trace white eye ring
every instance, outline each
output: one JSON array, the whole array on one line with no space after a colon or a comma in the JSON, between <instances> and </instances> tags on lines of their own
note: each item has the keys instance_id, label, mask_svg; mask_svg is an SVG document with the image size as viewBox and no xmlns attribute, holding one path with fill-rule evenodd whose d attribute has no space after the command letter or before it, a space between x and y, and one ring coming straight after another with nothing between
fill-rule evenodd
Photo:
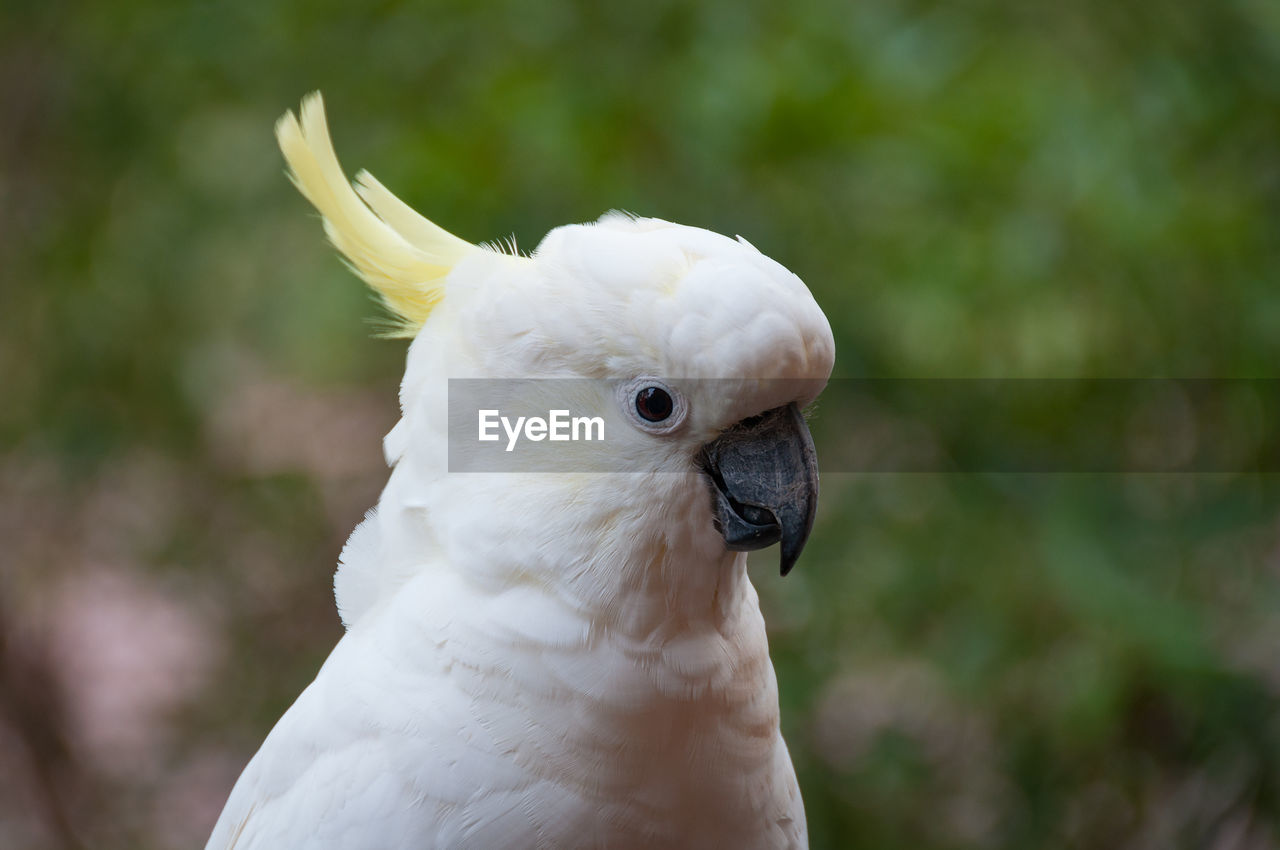
<instances>
[{"instance_id":1,"label":"white eye ring","mask_svg":"<svg viewBox=\"0 0 1280 850\"><path fill-rule=\"evenodd\" d=\"M656 378L642 376L620 384L617 391L618 401L629 421L640 430L653 435L666 435L675 432L686 420L688 413L688 404L683 394L666 382ZM645 415L646 404L657 405ZM657 391L644 398L640 396L647 391ZM656 419L649 417L665 413L666 415Z\"/></svg>"}]
</instances>

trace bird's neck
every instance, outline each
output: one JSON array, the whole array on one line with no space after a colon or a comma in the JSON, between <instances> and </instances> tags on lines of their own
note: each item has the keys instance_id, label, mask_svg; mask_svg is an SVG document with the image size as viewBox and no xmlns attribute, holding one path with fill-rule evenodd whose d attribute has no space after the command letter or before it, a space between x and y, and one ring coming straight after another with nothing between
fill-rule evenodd
<instances>
[{"instance_id":1,"label":"bird's neck","mask_svg":"<svg viewBox=\"0 0 1280 850\"><path fill-rule=\"evenodd\" d=\"M578 494L573 511L560 513L563 526L552 520L552 534L544 539L547 546L556 545L564 560L552 568L559 587L612 631L640 639L658 633L723 628L749 600L754 610L755 597L746 574L745 554L728 552L710 520L710 495L705 481L695 475L656 474L643 481L635 474L625 474L621 483L609 476L585 476L573 486ZM650 490L648 499L635 495Z\"/></svg>"}]
</instances>

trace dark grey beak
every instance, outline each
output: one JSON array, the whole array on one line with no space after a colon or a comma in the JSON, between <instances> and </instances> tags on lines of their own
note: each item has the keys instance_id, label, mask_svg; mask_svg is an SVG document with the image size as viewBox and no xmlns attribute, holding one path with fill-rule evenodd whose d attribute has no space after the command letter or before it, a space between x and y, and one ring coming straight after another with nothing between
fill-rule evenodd
<instances>
[{"instance_id":1,"label":"dark grey beak","mask_svg":"<svg viewBox=\"0 0 1280 850\"><path fill-rule=\"evenodd\" d=\"M754 551L781 541L781 573L784 577L795 564L812 530L818 495L817 459L812 437L795 402L741 422L702 448L701 464L712 484L713 521L730 551Z\"/></svg>"}]
</instances>

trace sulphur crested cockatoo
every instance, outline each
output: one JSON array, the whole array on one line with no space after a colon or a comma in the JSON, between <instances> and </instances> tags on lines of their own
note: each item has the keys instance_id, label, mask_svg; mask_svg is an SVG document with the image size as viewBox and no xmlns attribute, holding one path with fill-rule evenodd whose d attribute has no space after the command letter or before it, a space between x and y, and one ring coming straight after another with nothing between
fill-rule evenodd
<instances>
[{"instance_id":1,"label":"sulphur crested cockatoo","mask_svg":"<svg viewBox=\"0 0 1280 850\"><path fill-rule=\"evenodd\" d=\"M529 257L465 242L418 215L365 172L348 184L331 147L321 98L313 94L276 129L295 184L321 214L329 237L412 337L401 394L402 417L384 441L392 472L380 501L346 544L335 579L336 600L346 631L314 680L280 720L238 780L208 842L211 850L305 848L805 847L806 823L796 776L780 731L777 686L755 590L747 578L745 551L780 542L783 573L794 563L811 530L818 491L813 443L799 410L819 394L833 367L834 342L828 322L801 280L745 242L688 226L612 213L594 223L556 228ZM451 472L447 444L478 433L452 434L446 414L450 378L536 379L541 393L571 386L574 398L545 400L599 415L611 431L597 449L617 454L615 470Z\"/></svg>"}]
</instances>

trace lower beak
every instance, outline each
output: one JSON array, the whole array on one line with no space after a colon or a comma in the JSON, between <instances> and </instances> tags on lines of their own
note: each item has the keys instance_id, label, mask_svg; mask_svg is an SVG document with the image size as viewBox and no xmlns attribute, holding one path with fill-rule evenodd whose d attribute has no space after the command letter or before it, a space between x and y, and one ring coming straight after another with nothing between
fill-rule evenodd
<instances>
[{"instance_id":1,"label":"lower beak","mask_svg":"<svg viewBox=\"0 0 1280 850\"><path fill-rule=\"evenodd\" d=\"M702 449L701 464L712 484L713 519L729 550L752 551L781 542L781 573L784 577L795 564L812 530L818 495L818 475L816 454L810 433L795 402L738 423Z\"/></svg>"}]
</instances>

